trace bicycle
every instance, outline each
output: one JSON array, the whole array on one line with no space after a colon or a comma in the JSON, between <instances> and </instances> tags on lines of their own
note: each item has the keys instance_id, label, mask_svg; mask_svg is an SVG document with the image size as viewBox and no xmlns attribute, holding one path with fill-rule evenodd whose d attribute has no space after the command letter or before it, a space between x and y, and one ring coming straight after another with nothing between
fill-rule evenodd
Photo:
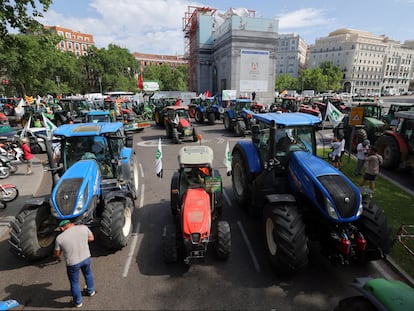
<instances>
[{"instance_id":1,"label":"bicycle","mask_svg":"<svg viewBox=\"0 0 414 311\"><path fill-rule=\"evenodd\" d=\"M0 202L3 206L2 207L4 210L7 206L7 203L14 201L19 196L19 192L16 186L12 184L0 184Z\"/></svg>"}]
</instances>

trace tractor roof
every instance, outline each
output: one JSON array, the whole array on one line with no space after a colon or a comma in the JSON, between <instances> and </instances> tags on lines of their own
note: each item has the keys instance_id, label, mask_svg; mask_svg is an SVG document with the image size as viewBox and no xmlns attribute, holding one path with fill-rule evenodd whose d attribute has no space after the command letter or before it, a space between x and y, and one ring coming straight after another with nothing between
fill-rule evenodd
<instances>
[{"instance_id":1,"label":"tractor roof","mask_svg":"<svg viewBox=\"0 0 414 311\"><path fill-rule=\"evenodd\" d=\"M178 157L178 161L180 165L198 165L203 164L208 165L212 167L213 159L213 151L210 147L201 145L191 146L182 147L179 152Z\"/></svg>"},{"instance_id":2,"label":"tractor roof","mask_svg":"<svg viewBox=\"0 0 414 311\"><path fill-rule=\"evenodd\" d=\"M253 114L253 118L260 121L270 125L274 121L277 125L290 126L311 125L315 125L321 122L319 118L310 114L297 112L291 113L280 113L272 112L274 113L269 113Z\"/></svg>"},{"instance_id":3,"label":"tractor roof","mask_svg":"<svg viewBox=\"0 0 414 311\"><path fill-rule=\"evenodd\" d=\"M399 111L395 113L395 115L397 118L401 118L410 119L414 120L414 111Z\"/></svg>"},{"instance_id":4,"label":"tractor roof","mask_svg":"<svg viewBox=\"0 0 414 311\"><path fill-rule=\"evenodd\" d=\"M91 116L95 116L110 115L109 111L105 110L91 110L93 111L89 111L87 114Z\"/></svg>"},{"instance_id":5,"label":"tractor roof","mask_svg":"<svg viewBox=\"0 0 414 311\"><path fill-rule=\"evenodd\" d=\"M54 132L54 136L64 136L68 137L81 136L95 136L102 135L115 132L123 128L123 124L120 122L101 122L97 123L85 123L69 124L65 124L57 128Z\"/></svg>"},{"instance_id":6,"label":"tractor roof","mask_svg":"<svg viewBox=\"0 0 414 311\"><path fill-rule=\"evenodd\" d=\"M167 106L165 107L164 108L164 109L169 110L187 110L189 109L188 106Z\"/></svg>"}]
</instances>

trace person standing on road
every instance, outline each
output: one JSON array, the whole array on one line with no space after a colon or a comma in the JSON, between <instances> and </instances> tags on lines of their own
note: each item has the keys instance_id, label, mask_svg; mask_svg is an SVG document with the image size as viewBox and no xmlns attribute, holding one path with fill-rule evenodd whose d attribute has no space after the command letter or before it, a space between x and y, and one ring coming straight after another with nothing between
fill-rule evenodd
<instances>
[{"instance_id":1,"label":"person standing on road","mask_svg":"<svg viewBox=\"0 0 414 311\"><path fill-rule=\"evenodd\" d=\"M383 161L383 159L381 155L377 153L377 149L373 146L371 146L369 150L368 154L365 159L366 170L362 181L360 185L361 187L365 185L365 183L368 179L369 183L369 186L371 191L371 198L375 190L375 181L376 177L379 173L379 168Z\"/></svg>"},{"instance_id":2,"label":"person standing on road","mask_svg":"<svg viewBox=\"0 0 414 311\"><path fill-rule=\"evenodd\" d=\"M357 163L354 172L354 177L359 176L361 175L361 171L364 165L365 161L366 154L368 153L370 142L368 139L365 139L365 140L357 145Z\"/></svg>"},{"instance_id":3,"label":"person standing on road","mask_svg":"<svg viewBox=\"0 0 414 311\"><path fill-rule=\"evenodd\" d=\"M94 280L91 268L91 255L88 243L92 242L94 239L94 235L86 225L76 225L68 220L64 220L59 223L62 233L57 236L55 244L54 255L58 259L63 252L65 258L68 278L69 278L73 300L72 301L74 307L79 308L83 306L82 297L79 285L79 271L81 270L86 283L85 295L90 296L95 296Z\"/></svg>"},{"instance_id":4,"label":"person standing on road","mask_svg":"<svg viewBox=\"0 0 414 311\"><path fill-rule=\"evenodd\" d=\"M29 144L29 140L27 137L23 137L21 140L22 146L21 146L24 156L24 160L26 161L27 165L27 175L31 175L33 173L32 170L32 164L34 156L33 155L31 152L30 146Z\"/></svg>"},{"instance_id":5,"label":"person standing on road","mask_svg":"<svg viewBox=\"0 0 414 311\"><path fill-rule=\"evenodd\" d=\"M334 137L331 142L332 151L331 154L331 159L335 168L340 169L340 161L342 144L338 137Z\"/></svg>"}]
</instances>

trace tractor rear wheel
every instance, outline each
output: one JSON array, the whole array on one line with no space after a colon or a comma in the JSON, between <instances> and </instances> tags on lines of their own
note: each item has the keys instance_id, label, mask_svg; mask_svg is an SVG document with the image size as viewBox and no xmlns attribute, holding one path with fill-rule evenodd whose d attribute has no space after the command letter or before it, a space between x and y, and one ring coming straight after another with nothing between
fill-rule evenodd
<instances>
[{"instance_id":1,"label":"tractor rear wheel","mask_svg":"<svg viewBox=\"0 0 414 311\"><path fill-rule=\"evenodd\" d=\"M180 143L179 136L178 132L176 128L173 128L172 131L172 139L174 144L178 144Z\"/></svg>"},{"instance_id":2,"label":"tractor rear wheel","mask_svg":"<svg viewBox=\"0 0 414 311\"><path fill-rule=\"evenodd\" d=\"M352 132L351 132L349 140L349 144L351 149L351 151L355 152L358 144L362 142L367 139L368 139L368 136L366 130L362 128L357 128L359 129L356 129L353 136L352 137Z\"/></svg>"},{"instance_id":3,"label":"tractor rear wheel","mask_svg":"<svg viewBox=\"0 0 414 311\"><path fill-rule=\"evenodd\" d=\"M246 161L239 151L235 151L231 164L232 168L232 186L234 195L237 202L241 207L246 208L249 206L249 201L250 196L249 189L249 173Z\"/></svg>"},{"instance_id":4,"label":"tractor rear wheel","mask_svg":"<svg viewBox=\"0 0 414 311\"><path fill-rule=\"evenodd\" d=\"M363 296L352 296L354 297L349 297L341 300L335 308L334 311L346 311L350 310L357 311L376 311L378 310L368 299Z\"/></svg>"},{"instance_id":5,"label":"tractor rear wheel","mask_svg":"<svg viewBox=\"0 0 414 311\"><path fill-rule=\"evenodd\" d=\"M42 206L29 209L30 208L25 209L18 213L12 225L12 229L10 233L9 243L11 246L13 251L16 251L18 255L29 260L39 260L52 255L56 234L54 230L56 227L50 224L50 206Z\"/></svg>"},{"instance_id":6,"label":"tractor rear wheel","mask_svg":"<svg viewBox=\"0 0 414 311\"><path fill-rule=\"evenodd\" d=\"M393 137L384 135L378 138L375 145L379 153L382 155L383 159L382 167L386 169L393 169L398 167L400 163L400 159L401 155L399 146L397 142Z\"/></svg>"},{"instance_id":7,"label":"tractor rear wheel","mask_svg":"<svg viewBox=\"0 0 414 311\"><path fill-rule=\"evenodd\" d=\"M226 130L230 130L232 129L231 125L231 121L229 116L226 112L224 115L223 123Z\"/></svg>"},{"instance_id":8,"label":"tractor rear wheel","mask_svg":"<svg viewBox=\"0 0 414 311\"><path fill-rule=\"evenodd\" d=\"M196 110L195 115L195 121L198 123L203 123L204 121L203 113L199 110Z\"/></svg>"},{"instance_id":9,"label":"tractor rear wheel","mask_svg":"<svg viewBox=\"0 0 414 311\"><path fill-rule=\"evenodd\" d=\"M127 197L122 201L110 201L104 208L102 213L101 226L101 232L104 237L103 241L106 246L111 249L120 249L126 246L129 238L132 231L132 215L133 207L132 200Z\"/></svg>"},{"instance_id":10,"label":"tractor rear wheel","mask_svg":"<svg viewBox=\"0 0 414 311\"><path fill-rule=\"evenodd\" d=\"M208 124L212 125L215 124L215 119L216 121L215 114L214 112L210 112L209 114L208 112Z\"/></svg>"},{"instance_id":11,"label":"tractor rear wheel","mask_svg":"<svg viewBox=\"0 0 414 311\"><path fill-rule=\"evenodd\" d=\"M364 252L368 255L364 258L365 261L369 261L381 259L387 254L389 253L392 243L390 237L390 229L387 222L387 219L383 210L379 209L375 203L370 201L363 206L363 212L360 218L357 222L357 226L367 242L367 250Z\"/></svg>"},{"instance_id":12,"label":"tractor rear wheel","mask_svg":"<svg viewBox=\"0 0 414 311\"><path fill-rule=\"evenodd\" d=\"M193 129L193 133L192 134L193 138L193 142L197 142L198 140L198 134L196 129L194 127Z\"/></svg>"},{"instance_id":13,"label":"tractor rear wheel","mask_svg":"<svg viewBox=\"0 0 414 311\"><path fill-rule=\"evenodd\" d=\"M305 225L296 205L293 205L269 203L265 205L263 215L263 227L267 254L275 271L280 274L289 274L307 265L308 261L308 239L305 232Z\"/></svg>"},{"instance_id":14,"label":"tractor rear wheel","mask_svg":"<svg viewBox=\"0 0 414 311\"><path fill-rule=\"evenodd\" d=\"M238 120L235 126L235 130L236 136L243 137L241 136L245 136L245 134L246 126L244 121L239 120L239 122Z\"/></svg>"},{"instance_id":15,"label":"tractor rear wheel","mask_svg":"<svg viewBox=\"0 0 414 311\"><path fill-rule=\"evenodd\" d=\"M164 227L164 230L162 238L163 256L165 264L166 263L173 263L177 262L178 258L178 257L177 234L175 225L171 224L169 224Z\"/></svg>"},{"instance_id":16,"label":"tractor rear wheel","mask_svg":"<svg viewBox=\"0 0 414 311\"><path fill-rule=\"evenodd\" d=\"M173 175L171 182L170 200L170 204L172 215L174 216L178 215L179 195L179 174L178 172L174 172Z\"/></svg>"},{"instance_id":17,"label":"tractor rear wheel","mask_svg":"<svg viewBox=\"0 0 414 311\"><path fill-rule=\"evenodd\" d=\"M217 231L216 250L216 254L218 258L223 260L227 260L231 253L231 235L230 226L228 222L226 221L218 221L217 226Z\"/></svg>"}]
</instances>

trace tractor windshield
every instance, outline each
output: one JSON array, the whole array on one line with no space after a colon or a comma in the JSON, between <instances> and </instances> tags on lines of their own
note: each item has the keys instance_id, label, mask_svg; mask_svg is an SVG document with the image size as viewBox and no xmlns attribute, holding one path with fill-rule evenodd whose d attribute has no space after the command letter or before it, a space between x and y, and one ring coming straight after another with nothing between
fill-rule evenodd
<instances>
[{"instance_id":1,"label":"tractor windshield","mask_svg":"<svg viewBox=\"0 0 414 311\"><path fill-rule=\"evenodd\" d=\"M278 128L275 138L275 156L278 158L282 158L287 157L290 152L299 151L304 151L314 153L314 132L312 127L304 126L299 127L284 127Z\"/></svg>"},{"instance_id":2,"label":"tractor windshield","mask_svg":"<svg viewBox=\"0 0 414 311\"><path fill-rule=\"evenodd\" d=\"M113 168L111 162L111 150L106 137L102 136L83 136L81 137L67 137L63 146L62 159L65 171L77 161L87 159L95 159L98 163L100 167L102 178L113 178Z\"/></svg>"}]
</instances>

